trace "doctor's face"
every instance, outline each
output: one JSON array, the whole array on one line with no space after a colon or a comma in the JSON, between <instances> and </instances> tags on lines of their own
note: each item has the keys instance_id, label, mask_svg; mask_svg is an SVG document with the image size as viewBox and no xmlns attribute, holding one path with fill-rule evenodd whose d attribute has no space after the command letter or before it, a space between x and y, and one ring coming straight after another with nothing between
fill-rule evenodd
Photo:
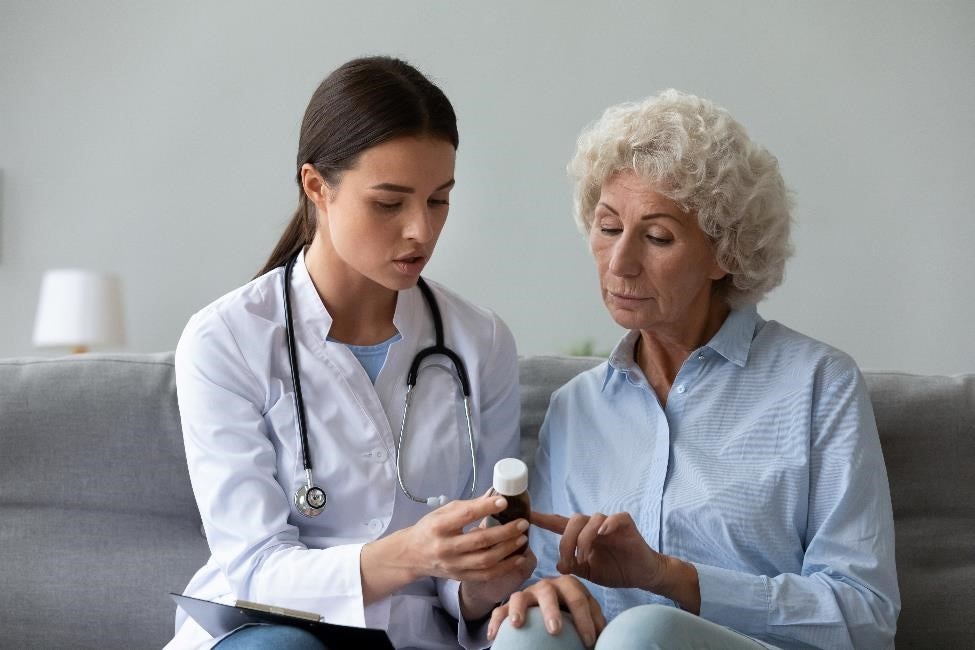
<instances>
[{"instance_id":1,"label":"doctor's face","mask_svg":"<svg viewBox=\"0 0 975 650\"><path fill-rule=\"evenodd\" d=\"M448 214L449 194L454 184L455 148L445 140L427 137L400 137L375 146L361 153L355 166L342 174L337 187L327 188L327 199L317 206L319 236L332 253L329 257L343 268L331 268L354 285L364 278L383 287L396 291L414 286L424 267L432 255Z\"/></svg>"},{"instance_id":2,"label":"doctor's face","mask_svg":"<svg viewBox=\"0 0 975 650\"><path fill-rule=\"evenodd\" d=\"M613 176L603 185L589 233L590 246L596 261L604 303L616 322L627 329L680 331L711 306L711 300L720 300L712 294L712 284L726 274L718 266L710 242L698 225L696 219L631 171L624 171Z\"/></svg>"}]
</instances>

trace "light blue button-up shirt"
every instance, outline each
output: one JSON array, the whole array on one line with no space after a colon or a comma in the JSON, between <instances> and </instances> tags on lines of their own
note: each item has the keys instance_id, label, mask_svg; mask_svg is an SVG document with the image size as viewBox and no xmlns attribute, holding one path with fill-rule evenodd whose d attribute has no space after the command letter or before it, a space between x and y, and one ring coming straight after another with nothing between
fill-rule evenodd
<instances>
[{"instance_id":1,"label":"light blue button-up shirt","mask_svg":"<svg viewBox=\"0 0 975 650\"><path fill-rule=\"evenodd\" d=\"M639 331L627 332L607 362L576 377L554 394L542 428L531 486L533 509L565 515L628 512L651 547L694 564L699 575L702 617L781 647L879 648L892 646L900 600L896 579L893 520L886 472L867 388L853 360L844 353L759 316L753 306L733 311L711 341L691 353L678 372L663 408L632 356ZM670 600L638 589L610 589L587 583L609 619L632 606ZM532 544L539 559L535 577L557 575L558 536L533 528Z\"/></svg>"}]
</instances>

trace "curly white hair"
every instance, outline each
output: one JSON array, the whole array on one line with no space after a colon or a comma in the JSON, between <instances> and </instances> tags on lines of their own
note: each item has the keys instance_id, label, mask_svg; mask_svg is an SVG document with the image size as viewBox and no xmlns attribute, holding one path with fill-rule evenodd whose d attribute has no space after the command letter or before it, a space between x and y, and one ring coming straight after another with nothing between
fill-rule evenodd
<instances>
[{"instance_id":1,"label":"curly white hair","mask_svg":"<svg viewBox=\"0 0 975 650\"><path fill-rule=\"evenodd\" d=\"M718 263L728 275L718 283L718 289L731 307L757 303L782 281L786 259L792 254L790 235L792 201L779 170L777 158L749 138L743 127L723 109L705 99L671 89L636 103L625 103L610 107L579 135L576 152L567 169L574 183L576 222L588 234L602 187L611 176L623 170L632 170L656 190L678 203L684 211L696 215L700 228L711 239Z\"/></svg>"}]
</instances>

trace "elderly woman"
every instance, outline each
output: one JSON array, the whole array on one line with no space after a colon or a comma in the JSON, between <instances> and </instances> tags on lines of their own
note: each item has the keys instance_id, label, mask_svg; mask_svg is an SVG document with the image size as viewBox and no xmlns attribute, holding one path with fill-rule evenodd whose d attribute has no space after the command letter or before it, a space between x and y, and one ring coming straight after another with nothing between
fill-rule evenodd
<instances>
[{"instance_id":1,"label":"elderly woman","mask_svg":"<svg viewBox=\"0 0 975 650\"><path fill-rule=\"evenodd\" d=\"M603 300L613 319L627 331L606 362L578 376L554 394L542 429L531 490L536 510L532 545L539 559L533 583L495 611L488 629L497 649L592 646L614 648L890 647L900 606L895 570L892 513L883 457L866 386L853 360L842 352L758 315L755 305L781 281L789 249L789 198L774 157L754 142L727 112L706 100L671 90L639 103L614 106L581 135L570 172L575 181L577 219L595 258Z\"/></svg>"}]
</instances>

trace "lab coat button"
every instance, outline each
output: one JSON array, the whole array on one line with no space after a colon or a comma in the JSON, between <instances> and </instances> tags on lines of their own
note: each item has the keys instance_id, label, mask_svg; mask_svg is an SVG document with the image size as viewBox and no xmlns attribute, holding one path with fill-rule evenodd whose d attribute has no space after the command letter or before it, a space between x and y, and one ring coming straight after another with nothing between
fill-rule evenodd
<instances>
[{"instance_id":1,"label":"lab coat button","mask_svg":"<svg viewBox=\"0 0 975 650\"><path fill-rule=\"evenodd\" d=\"M387 456L385 451L381 449L376 449L372 454L373 460L378 463L381 463L385 461Z\"/></svg>"},{"instance_id":2,"label":"lab coat button","mask_svg":"<svg viewBox=\"0 0 975 650\"><path fill-rule=\"evenodd\" d=\"M368 527L371 533L375 534L379 534L383 529L383 522L379 519L373 519L368 522Z\"/></svg>"},{"instance_id":3,"label":"lab coat button","mask_svg":"<svg viewBox=\"0 0 975 650\"><path fill-rule=\"evenodd\" d=\"M677 391L680 395L681 394L685 393L686 389L685 385L682 384L677 387Z\"/></svg>"}]
</instances>

